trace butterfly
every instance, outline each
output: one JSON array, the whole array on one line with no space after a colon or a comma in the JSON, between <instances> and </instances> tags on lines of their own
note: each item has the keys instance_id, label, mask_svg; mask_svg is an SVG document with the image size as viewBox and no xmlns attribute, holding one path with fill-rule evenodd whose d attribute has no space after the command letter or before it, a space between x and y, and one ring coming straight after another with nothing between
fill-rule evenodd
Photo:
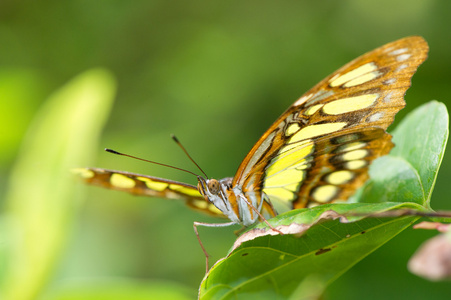
<instances>
[{"instance_id":1,"label":"butterfly","mask_svg":"<svg viewBox=\"0 0 451 300\"><path fill-rule=\"evenodd\" d=\"M277 214L272 203L280 203L289 209L302 208L346 200L368 179L368 168L373 160L388 153L394 145L386 129L393 121L396 113L405 106L404 96L411 83L411 78L419 66L427 57L428 45L422 37L412 36L382 46L355 59L324 79L297 100L276 120L251 149L239 166L235 176L218 180L197 175L198 186L156 177L126 172L95 168L82 168L77 171L87 183L140 195L182 200L191 208L215 216L229 218L229 223L211 224L195 222L195 225L214 226L227 226L233 224L249 226L261 220L266 221L265 215L271 217Z\"/></svg>"}]
</instances>

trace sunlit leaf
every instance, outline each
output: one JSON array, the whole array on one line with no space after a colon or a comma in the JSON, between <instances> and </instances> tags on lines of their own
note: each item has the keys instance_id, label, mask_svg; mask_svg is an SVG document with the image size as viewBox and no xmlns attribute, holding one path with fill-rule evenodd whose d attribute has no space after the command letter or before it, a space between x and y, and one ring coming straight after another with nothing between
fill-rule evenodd
<instances>
[{"instance_id":1,"label":"sunlit leaf","mask_svg":"<svg viewBox=\"0 0 451 300\"><path fill-rule=\"evenodd\" d=\"M7 267L2 269L1 296L7 299L35 299L49 278L58 259L69 231L69 226L78 205L74 198L73 186L74 182L68 169L81 164L86 164L94 149L101 129L110 110L115 89L114 81L108 72L101 70L91 70L77 77L50 97L32 123L24 141L17 161L11 175L8 192L3 235L9 239L3 252Z\"/></svg>"},{"instance_id":2,"label":"sunlit leaf","mask_svg":"<svg viewBox=\"0 0 451 300\"><path fill-rule=\"evenodd\" d=\"M436 180L441 162L442 162L449 133L449 118L446 106L442 103L434 101L425 104L414 111L400 124L393 133L394 137L393 140L396 146L392 151L391 156L402 158L414 168L418 173L424 193L424 200L428 203L422 203L429 206L431 196Z\"/></svg>"}]
</instances>

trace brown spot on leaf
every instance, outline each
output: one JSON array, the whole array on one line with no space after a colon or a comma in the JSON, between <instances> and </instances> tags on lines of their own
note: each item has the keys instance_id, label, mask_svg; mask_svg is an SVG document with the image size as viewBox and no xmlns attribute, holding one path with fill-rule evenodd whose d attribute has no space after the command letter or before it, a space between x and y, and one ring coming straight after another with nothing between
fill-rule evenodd
<instances>
[{"instance_id":1,"label":"brown spot on leaf","mask_svg":"<svg viewBox=\"0 0 451 300\"><path fill-rule=\"evenodd\" d=\"M328 252L332 250L331 248L322 248L318 250L315 254L316 255L320 255L324 253Z\"/></svg>"}]
</instances>

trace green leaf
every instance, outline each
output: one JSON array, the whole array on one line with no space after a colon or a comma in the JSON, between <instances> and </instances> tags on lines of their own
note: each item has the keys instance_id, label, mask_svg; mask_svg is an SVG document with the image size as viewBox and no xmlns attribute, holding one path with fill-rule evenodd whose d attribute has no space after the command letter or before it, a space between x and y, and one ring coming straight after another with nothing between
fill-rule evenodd
<instances>
[{"instance_id":1,"label":"green leaf","mask_svg":"<svg viewBox=\"0 0 451 300\"><path fill-rule=\"evenodd\" d=\"M6 241L0 254L6 266L2 267L0 293L0 298L13 299L34 299L41 291L49 279L60 254L69 231L71 222L78 206L73 188L75 183L70 173L71 168L87 163L92 154L111 106L115 88L114 80L108 72L101 70L91 70L74 79L48 99L31 125L23 144L10 178L6 210L3 216L2 235Z\"/></svg>"},{"instance_id":2,"label":"green leaf","mask_svg":"<svg viewBox=\"0 0 451 300\"><path fill-rule=\"evenodd\" d=\"M446 106L442 103L435 101L431 101L414 110L396 129L393 133L394 137L393 140L396 146L392 151L391 156L403 159L416 170L424 192L424 203L429 207L432 193L438 173L439 168L443 158L449 133L449 118Z\"/></svg>"},{"instance_id":3,"label":"green leaf","mask_svg":"<svg viewBox=\"0 0 451 300\"><path fill-rule=\"evenodd\" d=\"M357 196L361 202L384 202L388 201L397 202L414 202L430 208L430 201L432 192L443 157L449 133L449 119L446 106L436 101L432 101L418 108L408 115L399 125L393 133L394 148L389 155L380 158L374 162L370 169L370 179L364 188L360 190Z\"/></svg>"},{"instance_id":4,"label":"green leaf","mask_svg":"<svg viewBox=\"0 0 451 300\"><path fill-rule=\"evenodd\" d=\"M246 299L250 296L258 298L283 299L307 299L312 296L320 296L324 288L355 264L412 224L419 217L409 216L390 218L362 217L382 212L406 209L421 211L428 211L432 190L443 155L448 135L448 116L444 105L434 101L420 107L407 116L394 132L395 150L389 155L375 161L370 170L371 179L355 198L358 203L322 205L311 209L293 210L270 220L271 225L286 233L290 232L295 234L278 235L264 224L259 224L240 236L228 256L217 262L206 276L201 284L199 295L201 299Z\"/></svg>"}]
</instances>

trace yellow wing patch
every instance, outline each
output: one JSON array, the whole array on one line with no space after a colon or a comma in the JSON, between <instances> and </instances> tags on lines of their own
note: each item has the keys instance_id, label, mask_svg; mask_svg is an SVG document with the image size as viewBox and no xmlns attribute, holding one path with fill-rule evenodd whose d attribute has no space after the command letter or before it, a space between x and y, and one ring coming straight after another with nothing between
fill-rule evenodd
<instances>
[{"instance_id":1,"label":"yellow wing patch","mask_svg":"<svg viewBox=\"0 0 451 300\"><path fill-rule=\"evenodd\" d=\"M349 171L351 170L339 170L341 171L336 171L329 174L326 179L327 182L334 185L341 185L346 183L350 181L354 178L355 174L356 173Z\"/></svg>"},{"instance_id":2,"label":"yellow wing patch","mask_svg":"<svg viewBox=\"0 0 451 300\"><path fill-rule=\"evenodd\" d=\"M136 181L124 175L116 173L113 173L110 177L110 182L112 186L121 189L131 189L135 187L136 183Z\"/></svg>"},{"instance_id":3,"label":"yellow wing patch","mask_svg":"<svg viewBox=\"0 0 451 300\"><path fill-rule=\"evenodd\" d=\"M300 130L295 134L288 140L288 144L297 142L312 138L323 135L329 134L333 132L335 132L345 127L348 124L345 122L338 122L334 123L328 123L324 124L312 125L306 127Z\"/></svg>"},{"instance_id":4,"label":"yellow wing patch","mask_svg":"<svg viewBox=\"0 0 451 300\"><path fill-rule=\"evenodd\" d=\"M307 109L304 114L308 116L310 116L317 112L318 110L324 106L324 104L319 104L312 106Z\"/></svg>"},{"instance_id":5,"label":"yellow wing patch","mask_svg":"<svg viewBox=\"0 0 451 300\"><path fill-rule=\"evenodd\" d=\"M336 186L332 185L322 185L313 190L311 197L317 202L322 203L326 203L332 201L340 189Z\"/></svg>"},{"instance_id":6,"label":"yellow wing patch","mask_svg":"<svg viewBox=\"0 0 451 300\"><path fill-rule=\"evenodd\" d=\"M377 65L373 62L369 62L350 71L349 71L342 75L338 74L331 79L330 86L332 87L336 87L348 82L356 81L360 78L364 77L364 80L359 80L357 84L352 84L349 86L360 84L375 78L378 74L377 69L378 69Z\"/></svg>"},{"instance_id":7,"label":"yellow wing patch","mask_svg":"<svg viewBox=\"0 0 451 300\"><path fill-rule=\"evenodd\" d=\"M376 100L379 96L379 94L368 94L337 100L324 105L323 109L322 109L324 113L331 115L338 115L366 108L374 104Z\"/></svg>"}]
</instances>

